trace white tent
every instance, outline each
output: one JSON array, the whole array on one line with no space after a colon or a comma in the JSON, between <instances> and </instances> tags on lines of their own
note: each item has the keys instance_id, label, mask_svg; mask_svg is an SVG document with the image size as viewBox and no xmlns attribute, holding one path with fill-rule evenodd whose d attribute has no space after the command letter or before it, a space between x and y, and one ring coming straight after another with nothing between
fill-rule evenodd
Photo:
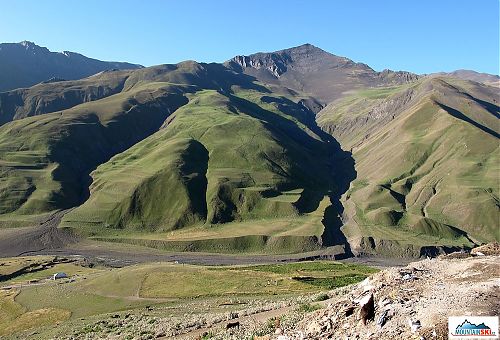
<instances>
[{"instance_id":1,"label":"white tent","mask_svg":"<svg viewBox=\"0 0 500 340\"><path fill-rule=\"evenodd\" d=\"M53 276L53 278L54 280L59 279L66 278L68 277L66 273L62 272L57 272L59 273L55 273Z\"/></svg>"}]
</instances>

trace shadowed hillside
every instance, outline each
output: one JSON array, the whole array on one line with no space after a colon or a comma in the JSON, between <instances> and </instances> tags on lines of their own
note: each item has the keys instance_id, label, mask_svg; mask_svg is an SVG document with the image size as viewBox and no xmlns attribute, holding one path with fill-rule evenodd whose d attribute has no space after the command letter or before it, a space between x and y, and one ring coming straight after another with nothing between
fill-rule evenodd
<instances>
[{"instance_id":1,"label":"shadowed hillside","mask_svg":"<svg viewBox=\"0 0 500 340\"><path fill-rule=\"evenodd\" d=\"M1 108L5 123L0 129L0 158L2 162L2 223L25 224L53 211L79 206L64 217L62 225L73 227L84 235L128 242L147 239L151 247L179 247L162 232L198 227L203 250L222 239L242 238L225 250L271 248L279 252L312 250L322 245L345 245L345 238L322 237L326 225L329 233L339 233L340 225L323 218L326 209L341 196L338 191L347 185L337 186L335 168L345 161L338 143L316 126L313 112L299 102L307 97L292 98L278 95L249 76L232 71L221 65L186 62L176 65L165 65L133 71L108 72L81 80L38 85L32 88L5 93ZM259 228L239 231L238 223L256 220ZM229 225L232 231L222 230L213 234L210 226Z\"/></svg>"},{"instance_id":2,"label":"shadowed hillside","mask_svg":"<svg viewBox=\"0 0 500 340\"><path fill-rule=\"evenodd\" d=\"M116 69L135 69L140 68L143 66L121 62L112 62L102 61L86 57L77 53L65 51L61 53L49 51L47 48L39 46L29 41L24 41L20 43L4 43L0 44L0 92L20 88L29 87L41 82L64 80L70 80L84 78L102 71Z\"/></svg>"}]
</instances>

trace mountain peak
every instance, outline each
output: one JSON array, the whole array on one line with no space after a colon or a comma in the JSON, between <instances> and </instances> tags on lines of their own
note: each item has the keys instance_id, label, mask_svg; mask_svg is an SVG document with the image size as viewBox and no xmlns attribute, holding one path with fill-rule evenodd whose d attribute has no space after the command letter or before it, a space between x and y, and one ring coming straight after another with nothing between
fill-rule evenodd
<instances>
[{"instance_id":1,"label":"mountain peak","mask_svg":"<svg viewBox=\"0 0 500 340\"><path fill-rule=\"evenodd\" d=\"M19 44L25 47L36 47L34 46L38 47L39 46L34 43L30 41L24 40L26 41L21 41Z\"/></svg>"},{"instance_id":2,"label":"mountain peak","mask_svg":"<svg viewBox=\"0 0 500 340\"><path fill-rule=\"evenodd\" d=\"M26 41L21 41L21 42L17 44L23 47L28 51L40 51L49 52L49 50L45 47L40 46L36 44L33 42L25 40Z\"/></svg>"},{"instance_id":3,"label":"mountain peak","mask_svg":"<svg viewBox=\"0 0 500 340\"><path fill-rule=\"evenodd\" d=\"M347 58L343 58L327 52L320 48L308 43L301 45L271 52L260 52L249 55L249 57L263 56L270 55L275 55L286 56L293 59L293 61L302 58L317 55L333 57L345 59L347 60Z\"/></svg>"},{"instance_id":4,"label":"mountain peak","mask_svg":"<svg viewBox=\"0 0 500 340\"><path fill-rule=\"evenodd\" d=\"M329 52L326 52L320 48L313 45L309 43L306 43L301 45L289 48L280 51L290 51L294 50L299 51L315 51L327 53Z\"/></svg>"},{"instance_id":5,"label":"mountain peak","mask_svg":"<svg viewBox=\"0 0 500 340\"><path fill-rule=\"evenodd\" d=\"M327 63L332 67L336 67L343 66L347 64L355 64L352 60L334 55L323 50L311 44L307 43L296 47L270 52L260 52L246 56L242 55L236 56L225 63L228 67L242 71L245 69L250 68L257 70L266 70L272 74L275 78L279 78L284 73L291 69L297 70L314 68L318 65Z\"/></svg>"}]
</instances>

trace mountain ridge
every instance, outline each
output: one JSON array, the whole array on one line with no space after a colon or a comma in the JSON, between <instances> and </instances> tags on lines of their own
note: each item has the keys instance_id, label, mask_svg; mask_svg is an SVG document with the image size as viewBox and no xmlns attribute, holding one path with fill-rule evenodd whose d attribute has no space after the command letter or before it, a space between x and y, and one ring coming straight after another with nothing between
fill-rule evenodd
<instances>
[{"instance_id":1,"label":"mountain ridge","mask_svg":"<svg viewBox=\"0 0 500 340\"><path fill-rule=\"evenodd\" d=\"M460 69L455 71L447 72L441 72L430 74L430 76L436 75L439 76L447 76L459 78L461 79L474 81L483 83L489 85L500 87L500 76L498 75L491 74L478 72L473 70Z\"/></svg>"},{"instance_id":2,"label":"mountain ridge","mask_svg":"<svg viewBox=\"0 0 500 340\"><path fill-rule=\"evenodd\" d=\"M25 226L62 209L71 209L62 219L61 225L94 240L128 243L169 250L228 252L301 252L332 246L336 256L371 253L399 256L435 255L440 252L468 248L481 241L499 238L492 223L498 214L498 193L492 182L498 134L494 119L499 113L494 87L467 80L443 76L424 77L404 72L376 71L363 64L337 57L311 45L237 58L224 64L189 61L130 70L105 71L79 80L54 79L28 88L0 93L0 226Z\"/></svg>"},{"instance_id":3,"label":"mountain ridge","mask_svg":"<svg viewBox=\"0 0 500 340\"><path fill-rule=\"evenodd\" d=\"M224 63L227 67L255 77L260 81L283 86L302 92L308 93L320 100L324 106L333 100L341 97L347 92L357 88L386 85L386 86L415 81L419 76L410 72L385 70L381 72L376 72L366 64L353 61L349 58L337 56L310 44L304 44L299 46L273 52L261 52L245 56L236 56Z\"/></svg>"},{"instance_id":4,"label":"mountain ridge","mask_svg":"<svg viewBox=\"0 0 500 340\"><path fill-rule=\"evenodd\" d=\"M68 80L73 80L87 77L102 71L114 69L136 69L144 66L123 62L119 62L101 61L96 59L90 58L78 53L66 51L60 52L51 52L48 48L39 46L32 42L26 41L18 43L0 43L0 92L21 88L29 87L55 77Z\"/></svg>"}]
</instances>

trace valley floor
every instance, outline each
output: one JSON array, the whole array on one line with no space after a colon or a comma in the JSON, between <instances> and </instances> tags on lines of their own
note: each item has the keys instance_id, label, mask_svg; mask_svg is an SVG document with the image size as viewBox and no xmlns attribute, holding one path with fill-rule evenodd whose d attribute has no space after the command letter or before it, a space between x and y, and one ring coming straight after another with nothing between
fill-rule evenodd
<instances>
[{"instance_id":1,"label":"valley floor","mask_svg":"<svg viewBox=\"0 0 500 340\"><path fill-rule=\"evenodd\" d=\"M391 339L403 334L409 339L418 334L408 332L408 318L417 318L422 324L422 335L435 332L444 339L446 315L455 311L498 315L499 277L498 256L468 257L468 253L460 253L457 260L449 256L412 263L407 268L410 258L358 257L337 260L344 251L336 246L303 253L266 255L257 253L227 254L196 252L173 252L132 244L100 241L90 238L80 238L58 226L64 212L55 214L35 227L0 229L0 337L10 339L150 339L154 338L197 339L203 338L226 339L273 339L281 335L289 339L301 338L320 339L331 337L357 335L359 339ZM365 326L358 320L356 300L366 292L373 292L376 304L375 318ZM387 306L391 311L384 327L375 326ZM59 280L49 279L57 272L64 272L69 277ZM354 311L348 318L343 311L347 309ZM382 269L367 281L363 279ZM239 327L226 329L231 323Z\"/></svg>"},{"instance_id":2,"label":"valley floor","mask_svg":"<svg viewBox=\"0 0 500 340\"><path fill-rule=\"evenodd\" d=\"M286 313L323 295L324 291L358 282L377 270L366 266L332 261L313 261L278 263L263 265L211 266L192 265L176 262L150 262L114 268L81 256L39 256L0 258L0 337L45 339L50 338L86 339L103 338L148 339L152 337L177 337L224 324L228 318L242 317L246 320L266 322L268 318ZM50 278L56 273L66 273L67 278L55 280Z\"/></svg>"},{"instance_id":3,"label":"valley floor","mask_svg":"<svg viewBox=\"0 0 500 340\"><path fill-rule=\"evenodd\" d=\"M495 244L492 251L486 248L473 256L467 253L457 253L379 270L351 261L305 261L254 265L210 266L190 265L177 262L152 262L129 265L118 268L109 267L110 262L97 262L81 256L31 256L0 259L0 337L8 339L213 339L323 339L327 338L386 339L447 339L447 317L454 315L498 315L500 311L500 290L499 245ZM374 313L364 325L361 318L359 301L371 294L374 300ZM54 280L49 278L56 272L65 272L69 278ZM413 333L408 322L418 322L421 326ZM377 259L360 259L379 265L388 265Z\"/></svg>"}]
</instances>

